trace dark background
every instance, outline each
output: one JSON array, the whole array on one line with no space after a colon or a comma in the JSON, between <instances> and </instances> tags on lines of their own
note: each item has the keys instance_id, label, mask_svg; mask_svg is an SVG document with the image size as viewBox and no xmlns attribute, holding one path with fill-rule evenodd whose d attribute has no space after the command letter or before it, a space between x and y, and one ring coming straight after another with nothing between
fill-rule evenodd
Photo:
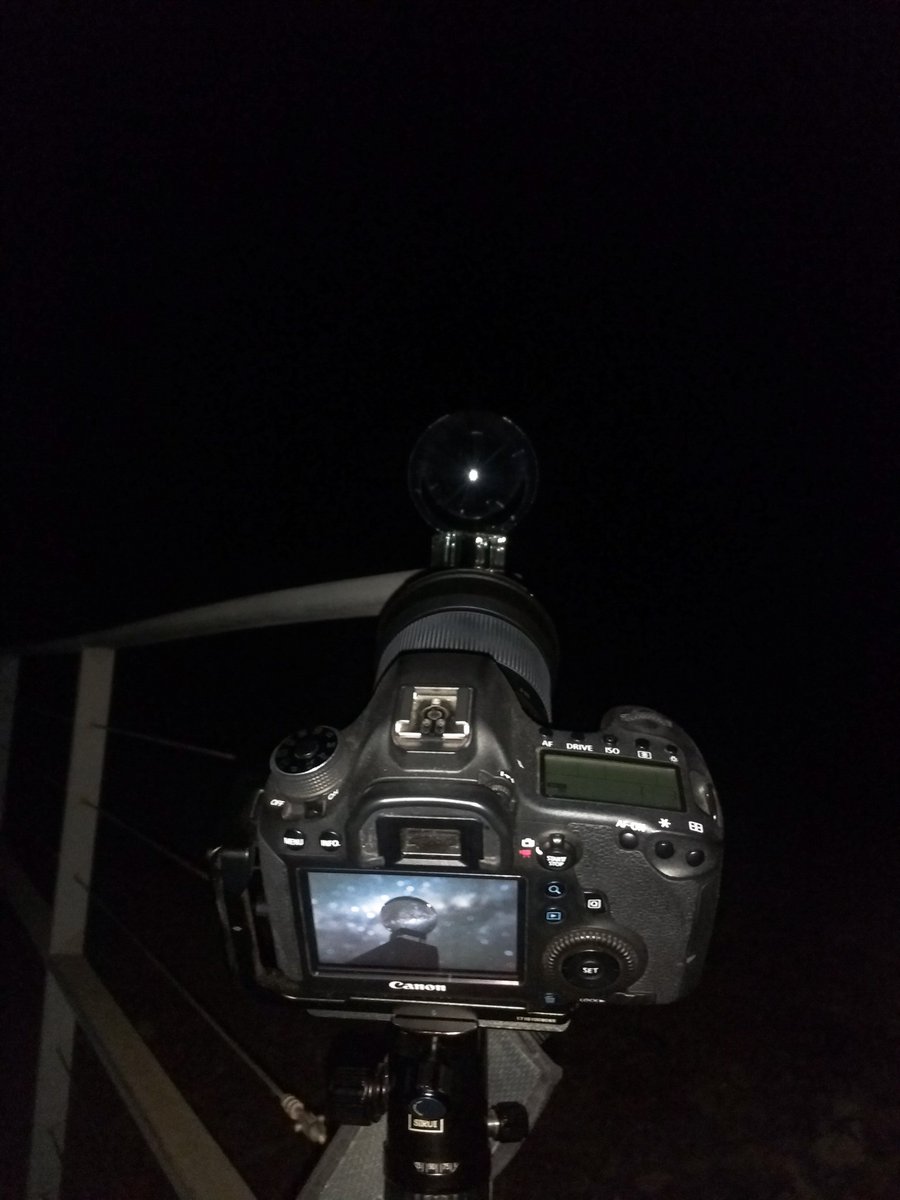
<instances>
[{"instance_id":1,"label":"dark background","mask_svg":"<svg viewBox=\"0 0 900 1200\"><path fill-rule=\"evenodd\" d=\"M838 760L879 713L870 696L887 679L885 570L894 546L885 489L895 473L900 183L897 12L879 4L547 6L270 6L263 14L170 5L94 5L84 12L38 3L7 19L5 214L8 255L4 435L3 625L6 644L74 632L236 595L423 564L428 536L406 499L404 461L419 430L448 409L488 406L521 421L537 447L544 476L538 503L513 544L513 562L558 620L564 652L556 719L590 727L610 701L638 699L675 712L716 752L720 730L755 752L790 725L794 747Z\"/></svg>"},{"instance_id":2,"label":"dark background","mask_svg":"<svg viewBox=\"0 0 900 1200\"><path fill-rule=\"evenodd\" d=\"M865 1006L877 936L836 946L823 932L839 900L883 920L897 902L888 861L872 849L895 816L896 776L889 728L896 538L887 492L896 474L900 235L900 17L890 4L352 5L239 7L119 4L10 6L6 22L3 210L6 248L1 644L34 641L263 590L424 565L429 536L405 495L405 459L419 431L447 410L479 406L513 416L531 436L542 466L541 492L512 544L511 560L556 619L564 652L553 716L560 727L589 729L611 703L640 701L671 713L695 735L716 775L729 823L732 884L725 901L754 931L744 962L751 985L784 969L770 930L792 909L796 930L787 953L803 963L808 998L826 995L838 977ZM368 700L372 665L371 625L358 622L276 638L265 633L159 653L155 680L213 679L218 701L204 706L187 682L151 715L122 688L123 715L176 737L188 714L210 744L248 751L307 717L343 724ZM141 651L121 656L126 679L146 679Z\"/></svg>"}]
</instances>

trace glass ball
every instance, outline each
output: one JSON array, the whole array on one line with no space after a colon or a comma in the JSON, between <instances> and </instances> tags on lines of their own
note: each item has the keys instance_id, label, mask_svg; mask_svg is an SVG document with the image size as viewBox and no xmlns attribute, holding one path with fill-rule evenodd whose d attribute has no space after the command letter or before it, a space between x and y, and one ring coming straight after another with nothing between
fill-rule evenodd
<instances>
[{"instance_id":1,"label":"glass ball","mask_svg":"<svg viewBox=\"0 0 900 1200\"><path fill-rule=\"evenodd\" d=\"M524 433L511 419L486 411L463 411L446 415L425 429L410 455L408 477L410 493L418 511L434 530L503 533L512 528L530 508L537 490L538 472L537 460L533 447Z\"/></svg>"}]
</instances>

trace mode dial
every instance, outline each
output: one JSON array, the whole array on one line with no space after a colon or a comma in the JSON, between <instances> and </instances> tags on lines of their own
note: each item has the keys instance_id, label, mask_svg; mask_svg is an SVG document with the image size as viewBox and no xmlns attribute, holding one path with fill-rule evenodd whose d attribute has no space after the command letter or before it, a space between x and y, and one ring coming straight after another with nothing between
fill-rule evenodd
<instances>
[{"instance_id":1,"label":"mode dial","mask_svg":"<svg viewBox=\"0 0 900 1200\"><path fill-rule=\"evenodd\" d=\"M309 729L303 729L285 738L277 747L273 756L273 765L285 774L302 774L313 770L325 763L333 754L337 746L338 736L333 728L322 724Z\"/></svg>"},{"instance_id":2,"label":"mode dial","mask_svg":"<svg viewBox=\"0 0 900 1200\"><path fill-rule=\"evenodd\" d=\"M612 928L590 927L570 931L554 939L546 949L543 960L545 969L553 978L555 984L570 995L595 995L624 990L642 974L647 959L637 936Z\"/></svg>"},{"instance_id":3,"label":"mode dial","mask_svg":"<svg viewBox=\"0 0 900 1200\"><path fill-rule=\"evenodd\" d=\"M309 798L330 790L338 784L346 768L346 750L336 730L325 724L298 730L284 739L273 752L270 765L277 778L272 781L278 792L293 799Z\"/></svg>"}]
</instances>

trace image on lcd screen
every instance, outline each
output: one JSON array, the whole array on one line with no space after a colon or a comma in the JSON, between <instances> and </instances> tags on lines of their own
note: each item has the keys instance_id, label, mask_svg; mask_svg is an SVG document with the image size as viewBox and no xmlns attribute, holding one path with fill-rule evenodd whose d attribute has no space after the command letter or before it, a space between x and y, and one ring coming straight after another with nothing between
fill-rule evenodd
<instances>
[{"instance_id":1,"label":"image on lcd screen","mask_svg":"<svg viewBox=\"0 0 900 1200\"><path fill-rule=\"evenodd\" d=\"M309 871L307 877L319 966L431 972L463 971L495 976L518 974L518 880L506 878Z\"/></svg>"}]
</instances>

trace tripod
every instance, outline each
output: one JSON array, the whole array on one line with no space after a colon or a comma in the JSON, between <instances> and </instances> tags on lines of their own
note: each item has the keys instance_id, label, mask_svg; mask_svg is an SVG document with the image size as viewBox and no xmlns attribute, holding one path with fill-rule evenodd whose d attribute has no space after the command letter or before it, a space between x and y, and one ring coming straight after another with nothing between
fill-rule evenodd
<instances>
[{"instance_id":1,"label":"tripod","mask_svg":"<svg viewBox=\"0 0 900 1200\"><path fill-rule=\"evenodd\" d=\"M414 1005L396 1009L391 1024L386 1060L374 1071L336 1070L331 1087L335 1116L343 1122L297 1200L425 1200L438 1196L448 1200L490 1200L492 1179L505 1167L543 1109L562 1072L542 1050L537 1035L516 1030L484 1029L469 1010Z\"/></svg>"}]
</instances>

